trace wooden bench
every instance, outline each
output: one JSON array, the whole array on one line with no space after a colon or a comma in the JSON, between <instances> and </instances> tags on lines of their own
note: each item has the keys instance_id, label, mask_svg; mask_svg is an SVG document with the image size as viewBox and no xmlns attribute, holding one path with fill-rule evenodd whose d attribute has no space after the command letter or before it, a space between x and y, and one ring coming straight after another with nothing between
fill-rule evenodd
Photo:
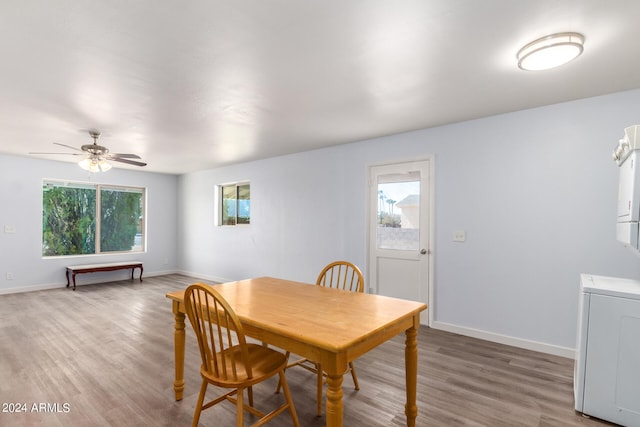
<instances>
[{"instance_id":1,"label":"wooden bench","mask_svg":"<svg viewBox=\"0 0 640 427\"><path fill-rule=\"evenodd\" d=\"M131 269L131 279L134 280L134 272L136 268L140 268L140 281L142 281L143 267L143 263L138 261L131 261L127 262L120 262L96 264L68 266L66 267L67 287L70 287L70 274L73 282L73 290L76 290L76 274L88 273L112 271L116 270Z\"/></svg>"}]
</instances>

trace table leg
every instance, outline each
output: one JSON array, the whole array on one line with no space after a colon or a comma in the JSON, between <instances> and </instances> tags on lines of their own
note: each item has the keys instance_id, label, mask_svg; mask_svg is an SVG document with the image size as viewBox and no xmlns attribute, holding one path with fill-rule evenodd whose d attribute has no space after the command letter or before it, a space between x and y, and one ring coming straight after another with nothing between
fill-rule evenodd
<instances>
[{"instance_id":1,"label":"table leg","mask_svg":"<svg viewBox=\"0 0 640 427\"><path fill-rule=\"evenodd\" d=\"M328 386L326 394L326 427L342 427L343 417L343 392L342 388L343 374L338 375L332 374L327 374L327 380Z\"/></svg>"},{"instance_id":2,"label":"table leg","mask_svg":"<svg viewBox=\"0 0 640 427\"><path fill-rule=\"evenodd\" d=\"M173 311L175 319L174 344L175 364L175 374L174 389L176 401L182 400L185 386L184 375L185 338L185 313L179 311L180 304L174 300L173 305Z\"/></svg>"},{"instance_id":3,"label":"table leg","mask_svg":"<svg viewBox=\"0 0 640 427\"><path fill-rule=\"evenodd\" d=\"M417 327L412 327L406 330L405 353L406 392L407 402L406 400L405 412L407 419L407 427L415 427L415 425L417 414L416 395L417 387Z\"/></svg>"}]
</instances>

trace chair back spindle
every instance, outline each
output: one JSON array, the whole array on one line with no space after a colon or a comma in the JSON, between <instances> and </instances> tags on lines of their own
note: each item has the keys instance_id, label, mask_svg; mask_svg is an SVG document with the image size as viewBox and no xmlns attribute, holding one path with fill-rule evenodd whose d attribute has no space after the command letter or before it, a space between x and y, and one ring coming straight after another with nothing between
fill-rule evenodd
<instances>
[{"instance_id":1,"label":"chair back spindle","mask_svg":"<svg viewBox=\"0 0 640 427\"><path fill-rule=\"evenodd\" d=\"M238 365L243 367L240 371L244 378L252 379L251 366L248 362L248 355L246 349L246 342L241 323L226 301L222 299L215 290L195 287L185 297L186 311L193 326L197 329L196 334L204 369L211 375L225 381L240 381Z\"/></svg>"}]
</instances>

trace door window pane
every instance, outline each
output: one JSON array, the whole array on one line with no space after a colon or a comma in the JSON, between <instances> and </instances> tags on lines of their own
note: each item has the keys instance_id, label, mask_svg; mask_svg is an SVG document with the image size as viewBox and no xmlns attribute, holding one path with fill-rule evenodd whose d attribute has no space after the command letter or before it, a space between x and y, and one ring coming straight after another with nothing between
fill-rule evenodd
<instances>
[{"instance_id":1,"label":"door window pane","mask_svg":"<svg viewBox=\"0 0 640 427\"><path fill-rule=\"evenodd\" d=\"M406 173L397 173L378 176L378 208L377 247L380 249L419 250L420 186L420 175L418 171Z\"/></svg>"}]
</instances>

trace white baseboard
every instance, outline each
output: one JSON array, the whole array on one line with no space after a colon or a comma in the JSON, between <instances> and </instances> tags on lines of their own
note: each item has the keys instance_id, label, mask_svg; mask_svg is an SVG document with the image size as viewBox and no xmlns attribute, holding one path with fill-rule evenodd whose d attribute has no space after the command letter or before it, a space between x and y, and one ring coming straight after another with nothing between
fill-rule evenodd
<instances>
[{"instance_id":1,"label":"white baseboard","mask_svg":"<svg viewBox=\"0 0 640 427\"><path fill-rule=\"evenodd\" d=\"M0 295L21 293L28 292L53 289L64 287L66 287L66 282L63 283L41 284L37 285L23 286L11 288L4 289L0 289Z\"/></svg>"},{"instance_id":2,"label":"white baseboard","mask_svg":"<svg viewBox=\"0 0 640 427\"><path fill-rule=\"evenodd\" d=\"M575 359L575 349L548 344L504 335L471 328L459 326L443 322L435 321L430 326L435 329L441 330L493 342L526 349L568 358Z\"/></svg>"},{"instance_id":3,"label":"white baseboard","mask_svg":"<svg viewBox=\"0 0 640 427\"><path fill-rule=\"evenodd\" d=\"M151 272L147 272L145 269L143 276L143 281L144 283L144 278L149 277L157 276L161 276L173 274L179 274L181 273L177 270L167 270Z\"/></svg>"},{"instance_id":4,"label":"white baseboard","mask_svg":"<svg viewBox=\"0 0 640 427\"><path fill-rule=\"evenodd\" d=\"M64 282L45 284L30 285L4 289L0 289L0 295L20 293L61 288L66 287L66 280ZM88 276L82 283L77 283L77 287L94 284L103 283L119 280L125 280L130 277L129 273L121 273L119 277L106 279L105 277L95 278L91 278L92 275L85 275ZM168 270L164 271L149 272L145 271L143 274L143 284L145 278L149 277L166 275L171 274L178 274L179 272L175 270ZM137 273L134 279L138 279ZM71 286L68 288L72 288L72 284Z\"/></svg>"},{"instance_id":5,"label":"white baseboard","mask_svg":"<svg viewBox=\"0 0 640 427\"><path fill-rule=\"evenodd\" d=\"M195 278L214 282L219 283L225 283L235 281L233 280L219 277L215 276L210 276L192 272L182 270L175 273Z\"/></svg>"}]
</instances>

